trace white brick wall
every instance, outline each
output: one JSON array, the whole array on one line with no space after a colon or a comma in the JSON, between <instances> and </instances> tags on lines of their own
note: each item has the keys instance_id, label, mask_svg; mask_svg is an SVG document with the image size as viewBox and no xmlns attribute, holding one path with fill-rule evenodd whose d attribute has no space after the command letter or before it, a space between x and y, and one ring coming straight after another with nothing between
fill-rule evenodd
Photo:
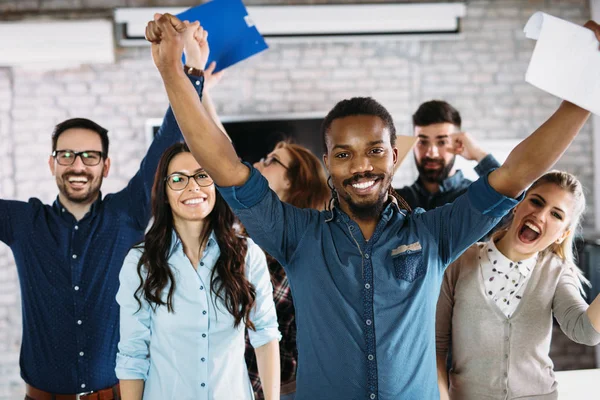
<instances>
[{"instance_id":1,"label":"white brick wall","mask_svg":"<svg viewBox=\"0 0 600 400\"><path fill-rule=\"evenodd\" d=\"M478 0L468 2L468 17L464 20L465 40L425 42L404 41L272 45L270 50L231 69L214 95L219 111L228 115L244 115L310 111L327 112L339 99L358 95L370 95L381 101L395 116L399 133L411 134L410 116L421 102L434 98L445 98L462 112L465 129L481 139L523 138L551 115L559 101L524 83L524 74L534 43L524 38L522 29L527 19L537 8L581 24L590 16L586 0L531 0L527 2L512 0ZM147 118L161 117L167 104L162 83L152 64L148 48L118 50L118 64L107 66L86 66L58 72L35 72L20 70L0 70L0 197L24 200L34 196L51 203L58 192L46 164L50 148L50 134L55 124L69 117L81 116L93 119L110 130L113 169L102 190L106 193L122 188L133 174L145 150L144 123ZM21 334L20 298L14 262L8 248L0 243L0 399L22 399L23 388L18 369L18 355ZM557 167L578 174L592 196L593 169L591 128L587 125ZM0 0L0 9L11 10L36 6L36 1L20 2ZM401 180L406 181L414 172L410 155L402 168ZM49 1L46 8L65 8L67 1ZM95 1L73 0L71 6L87 5ZM593 209L587 215L586 226L593 226ZM127 5L142 4L144 0L129 0ZM285 3L285 0L272 0L261 3Z\"/></svg>"}]
</instances>

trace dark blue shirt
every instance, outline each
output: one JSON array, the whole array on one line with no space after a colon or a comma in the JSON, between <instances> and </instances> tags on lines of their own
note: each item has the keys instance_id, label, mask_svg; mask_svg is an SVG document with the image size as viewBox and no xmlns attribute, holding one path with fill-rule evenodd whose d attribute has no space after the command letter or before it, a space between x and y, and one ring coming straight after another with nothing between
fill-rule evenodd
<instances>
[{"instance_id":1,"label":"dark blue shirt","mask_svg":"<svg viewBox=\"0 0 600 400\"><path fill-rule=\"evenodd\" d=\"M131 247L142 240L150 217L150 195L158 162L165 149L182 138L173 113L169 108L158 133L141 164L140 169L124 189L103 199L101 195L84 217L79 222L56 200L53 205L46 205L34 197L27 202L0 200L0 240L10 246L16 262L22 296L23 335L20 358L21 376L26 383L48 392L69 394L99 390L116 384L115 363L119 338L119 309L115 299L119 284L118 276L125 257ZM203 86L203 78L192 78L199 95Z\"/></svg>"},{"instance_id":2,"label":"dark blue shirt","mask_svg":"<svg viewBox=\"0 0 600 400\"><path fill-rule=\"evenodd\" d=\"M488 230L516 204L517 200L502 196L489 185L485 177L472 184L465 194L452 203L428 212L418 209L410 214L390 202L386 207L372 237L366 241L356 223L338 208L330 212L296 208L280 201L257 170L252 168L249 180L240 187L219 188L220 192L238 216L255 242L284 265L291 286L296 312L298 359L296 400L404 399L427 400L439 399L435 352L435 314L440 285L445 268Z\"/></svg>"},{"instance_id":3,"label":"dark blue shirt","mask_svg":"<svg viewBox=\"0 0 600 400\"><path fill-rule=\"evenodd\" d=\"M405 199L412 209L421 208L426 210L430 210L453 201L461 195L465 193L472 181L464 177L462 171L458 170L455 174L443 181L439 186L439 191L433 194L426 190L419 178L411 185L396 190L397 193ZM494 169L501 167L498 162L490 153L475 166L475 171L480 177L486 175Z\"/></svg>"}]
</instances>

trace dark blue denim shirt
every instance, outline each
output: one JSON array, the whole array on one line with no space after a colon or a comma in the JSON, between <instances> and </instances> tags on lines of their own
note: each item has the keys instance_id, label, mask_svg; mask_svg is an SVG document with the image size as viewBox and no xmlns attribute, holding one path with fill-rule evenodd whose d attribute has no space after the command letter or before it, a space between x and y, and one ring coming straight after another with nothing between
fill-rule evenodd
<instances>
[{"instance_id":1,"label":"dark blue denim shirt","mask_svg":"<svg viewBox=\"0 0 600 400\"><path fill-rule=\"evenodd\" d=\"M405 199L412 209L421 208L426 210L430 210L453 201L461 195L465 193L472 181L464 177L462 171L458 170L456 173L442 182L439 187L439 191L433 194L426 190L419 178L411 185L396 190L398 194ZM501 166L490 153L475 166L474 170L480 177L486 175L491 171Z\"/></svg>"},{"instance_id":2,"label":"dark blue denim shirt","mask_svg":"<svg viewBox=\"0 0 600 400\"><path fill-rule=\"evenodd\" d=\"M0 200L0 241L10 246L15 259L21 288L23 332L20 360L21 374L24 381L39 389L54 393L71 394L99 390L116 384L115 363L119 338L119 309L115 299L119 284L118 276L125 257L132 245L141 241L150 218L150 196L158 161L166 148L183 138L171 109L169 108L158 133L142 162L139 170L122 191L99 198L79 222L56 200L53 205L46 205L34 197L27 202L6 200ZM200 96L203 86L203 78L190 77Z\"/></svg>"},{"instance_id":3,"label":"dark blue denim shirt","mask_svg":"<svg viewBox=\"0 0 600 400\"><path fill-rule=\"evenodd\" d=\"M356 223L338 208L324 212L296 208L280 201L257 170L251 168L250 178L243 186L218 189L238 216L255 242L280 262L288 275L296 310L298 361L296 400L407 399L439 399L435 351L435 311L444 268L500 220L519 201L499 195L487 182L487 176L472 184L465 194L452 203L428 212L418 209L411 213L401 210L392 201L387 205L372 237L366 241Z\"/></svg>"}]
</instances>

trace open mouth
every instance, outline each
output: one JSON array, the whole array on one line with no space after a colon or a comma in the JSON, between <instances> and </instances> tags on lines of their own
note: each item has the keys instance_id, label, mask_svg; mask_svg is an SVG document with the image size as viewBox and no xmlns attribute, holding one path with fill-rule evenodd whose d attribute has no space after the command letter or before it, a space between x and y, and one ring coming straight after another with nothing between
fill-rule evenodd
<instances>
[{"instance_id":1,"label":"open mouth","mask_svg":"<svg viewBox=\"0 0 600 400\"><path fill-rule=\"evenodd\" d=\"M183 202L184 205L189 206L195 206L206 202L206 198L192 198L184 201Z\"/></svg>"},{"instance_id":2,"label":"open mouth","mask_svg":"<svg viewBox=\"0 0 600 400\"><path fill-rule=\"evenodd\" d=\"M67 180L70 186L77 189L78 188L83 188L89 181L88 177L82 176L69 176Z\"/></svg>"},{"instance_id":3,"label":"open mouth","mask_svg":"<svg viewBox=\"0 0 600 400\"><path fill-rule=\"evenodd\" d=\"M527 244L535 242L539 238L541 234L541 228L535 224L529 221L525 221L521 227L518 234L520 240Z\"/></svg>"},{"instance_id":4,"label":"open mouth","mask_svg":"<svg viewBox=\"0 0 600 400\"><path fill-rule=\"evenodd\" d=\"M355 182L350 185L355 193L362 195L369 194L375 191L378 186L380 179L378 178L376 179L363 180L359 182Z\"/></svg>"}]
</instances>

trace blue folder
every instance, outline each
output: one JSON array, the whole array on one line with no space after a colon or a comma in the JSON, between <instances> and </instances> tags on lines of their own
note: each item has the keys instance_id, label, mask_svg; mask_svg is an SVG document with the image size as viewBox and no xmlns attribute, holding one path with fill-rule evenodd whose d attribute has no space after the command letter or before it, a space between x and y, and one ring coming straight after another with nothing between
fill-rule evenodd
<instances>
[{"instance_id":1,"label":"blue folder","mask_svg":"<svg viewBox=\"0 0 600 400\"><path fill-rule=\"evenodd\" d=\"M177 15L180 20L199 21L203 28L209 32L208 39L210 51L207 65L216 60L216 72L226 68L267 49L268 47L264 39L252 23L245 7L241 0L213 0L207 3L191 8Z\"/></svg>"}]
</instances>

